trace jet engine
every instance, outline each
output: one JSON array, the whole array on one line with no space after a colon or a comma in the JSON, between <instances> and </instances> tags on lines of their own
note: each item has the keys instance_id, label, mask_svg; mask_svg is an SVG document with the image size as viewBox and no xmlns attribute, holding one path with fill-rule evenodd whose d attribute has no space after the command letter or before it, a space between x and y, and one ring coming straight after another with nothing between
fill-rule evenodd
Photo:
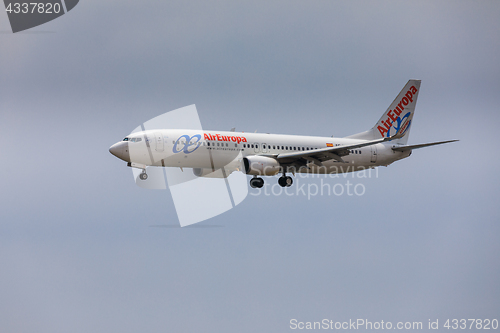
<instances>
[{"instance_id":1,"label":"jet engine","mask_svg":"<svg viewBox=\"0 0 500 333\"><path fill-rule=\"evenodd\" d=\"M277 174L280 172L281 166L279 162L275 159L270 157L260 156L249 156L243 158L244 172L251 175L272 176Z\"/></svg>"}]
</instances>

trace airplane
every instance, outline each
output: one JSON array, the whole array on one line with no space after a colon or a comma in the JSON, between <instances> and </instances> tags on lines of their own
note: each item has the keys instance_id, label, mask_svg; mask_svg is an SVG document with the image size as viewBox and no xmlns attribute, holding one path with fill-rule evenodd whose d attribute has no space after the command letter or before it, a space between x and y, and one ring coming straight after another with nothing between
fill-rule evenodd
<instances>
[{"instance_id":1,"label":"airplane","mask_svg":"<svg viewBox=\"0 0 500 333\"><path fill-rule=\"evenodd\" d=\"M182 129L161 129L145 130L133 133L109 148L110 153L127 163L130 167L142 169L139 178L145 181L148 177L146 170L150 166L161 167L192 168L195 176L200 177L227 178L235 170L254 176L249 181L251 188L260 188L264 186L263 176L282 175L278 179L279 186L288 187L293 184L293 179L286 174L305 173L325 174L353 172L389 165L396 161L409 157L413 150L458 141L452 140L412 145L407 144L421 82L411 79L406 84L375 125L369 130L342 138L272 134L225 131Z\"/></svg>"}]
</instances>

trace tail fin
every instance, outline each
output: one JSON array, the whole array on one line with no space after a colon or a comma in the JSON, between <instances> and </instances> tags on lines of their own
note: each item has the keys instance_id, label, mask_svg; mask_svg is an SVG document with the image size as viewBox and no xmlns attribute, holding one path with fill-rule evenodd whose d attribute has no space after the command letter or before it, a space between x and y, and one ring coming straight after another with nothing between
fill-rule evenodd
<instances>
[{"instance_id":1,"label":"tail fin","mask_svg":"<svg viewBox=\"0 0 500 333\"><path fill-rule=\"evenodd\" d=\"M373 140L393 136L399 133L400 138L393 141L402 144L406 144L408 140L411 125L414 113L421 82L420 80L409 80L407 83L386 111L375 125L375 126L368 131L349 136L346 138Z\"/></svg>"}]
</instances>

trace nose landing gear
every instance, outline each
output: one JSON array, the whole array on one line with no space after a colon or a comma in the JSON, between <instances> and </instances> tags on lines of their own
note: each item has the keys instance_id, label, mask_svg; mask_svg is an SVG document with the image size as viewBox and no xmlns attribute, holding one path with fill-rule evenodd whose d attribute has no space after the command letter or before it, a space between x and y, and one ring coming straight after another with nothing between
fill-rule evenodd
<instances>
[{"instance_id":1,"label":"nose landing gear","mask_svg":"<svg viewBox=\"0 0 500 333\"><path fill-rule=\"evenodd\" d=\"M146 169L144 169L139 176L140 179L144 181L145 180L147 180L148 176L145 170Z\"/></svg>"},{"instance_id":2,"label":"nose landing gear","mask_svg":"<svg viewBox=\"0 0 500 333\"><path fill-rule=\"evenodd\" d=\"M148 176L146 172L146 165L141 164L132 162L130 162L126 164L128 167L137 168L142 170L141 174L139 176L140 180L147 180Z\"/></svg>"}]
</instances>

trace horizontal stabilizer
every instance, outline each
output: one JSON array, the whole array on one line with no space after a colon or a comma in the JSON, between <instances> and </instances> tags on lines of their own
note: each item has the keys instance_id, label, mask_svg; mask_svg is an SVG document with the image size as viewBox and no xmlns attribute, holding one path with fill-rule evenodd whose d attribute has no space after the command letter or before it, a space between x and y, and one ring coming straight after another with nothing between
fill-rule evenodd
<instances>
[{"instance_id":1,"label":"horizontal stabilizer","mask_svg":"<svg viewBox=\"0 0 500 333\"><path fill-rule=\"evenodd\" d=\"M422 148L437 145L442 144L459 141L460 140L451 140L447 141L437 142L432 143L422 144L406 146L395 147L391 148L395 151L401 151L401 152L410 150Z\"/></svg>"}]
</instances>

